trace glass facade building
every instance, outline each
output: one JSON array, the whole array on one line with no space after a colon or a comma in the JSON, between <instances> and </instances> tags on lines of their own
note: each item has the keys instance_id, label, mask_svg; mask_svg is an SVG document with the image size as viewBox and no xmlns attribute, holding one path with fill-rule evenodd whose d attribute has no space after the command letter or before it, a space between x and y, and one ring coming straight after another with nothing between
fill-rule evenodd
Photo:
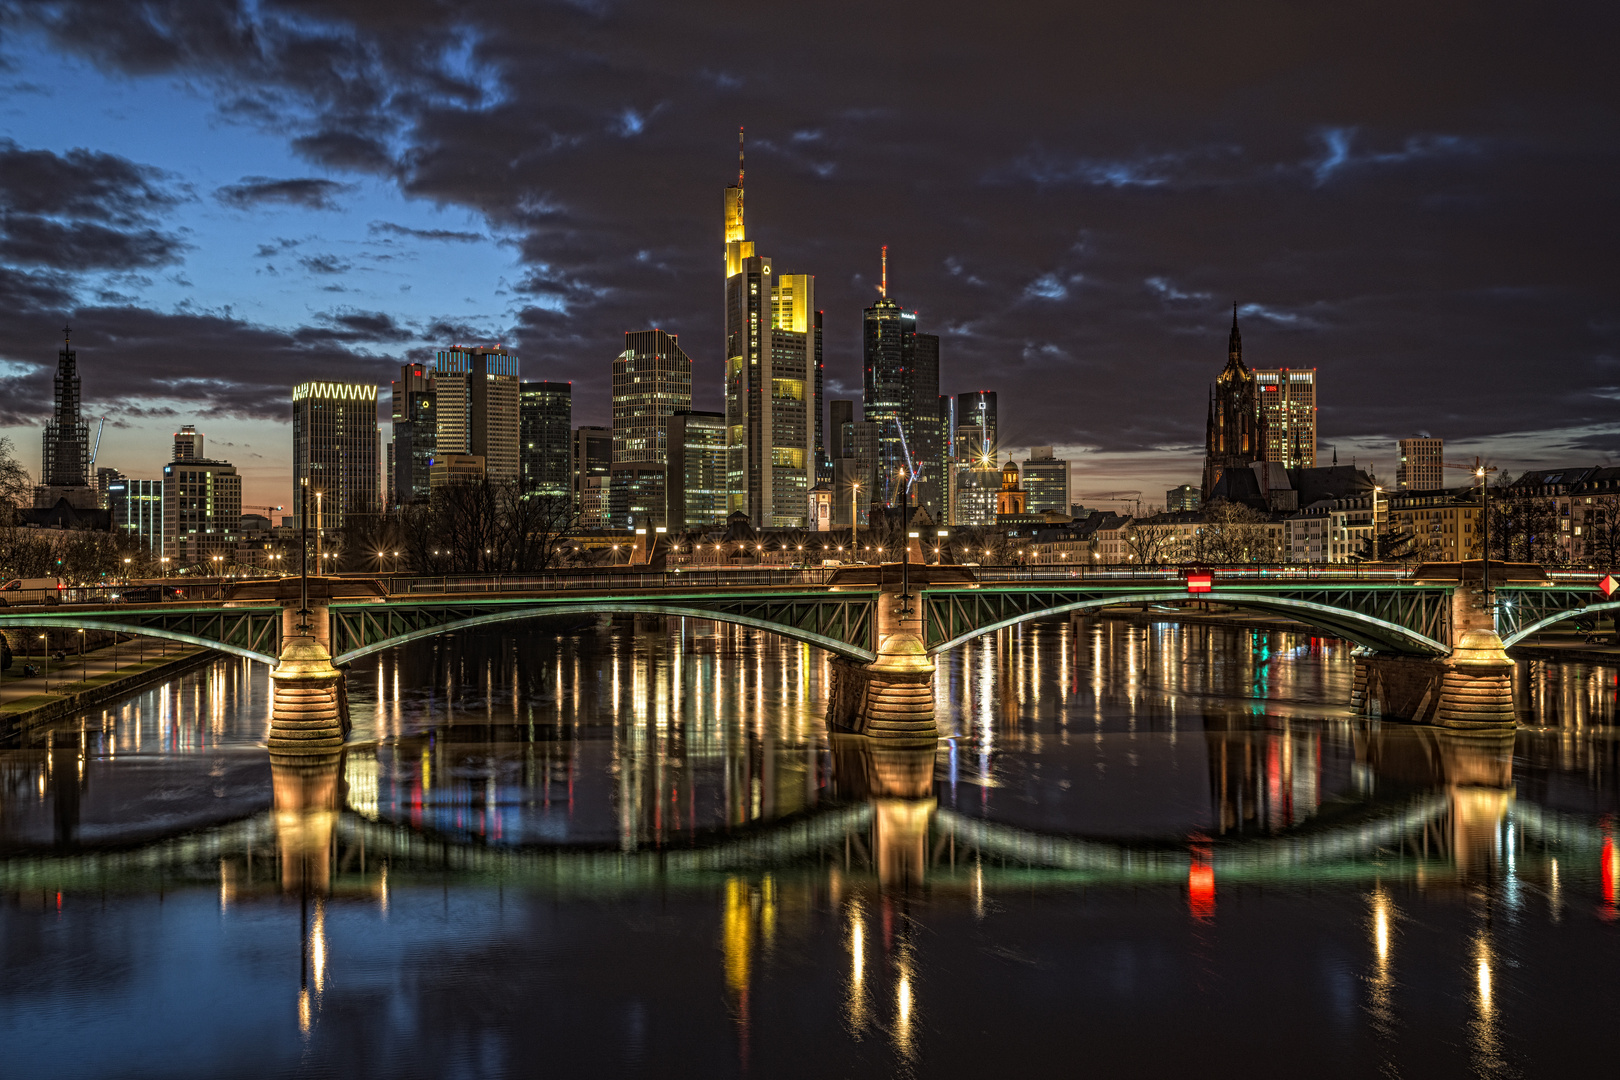
<instances>
[{"instance_id":1,"label":"glass facade building","mask_svg":"<svg viewBox=\"0 0 1620 1080\"><path fill-rule=\"evenodd\" d=\"M302 527L302 483L307 478L313 502L313 493L322 492L322 529L342 529L351 517L376 514L380 508L379 428L377 416L377 384L306 382L293 389L293 488L290 503L294 527ZM238 523L232 517L229 528L235 529Z\"/></svg>"},{"instance_id":2,"label":"glass facade building","mask_svg":"<svg viewBox=\"0 0 1620 1080\"><path fill-rule=\"evenodd\" d=\"M566 382L522 382L519 393L520 478L523 494L572 499L572 405L571 384Z\"/></svg>"},{"instance_id":3,"label":"glass facade building","mask_svg":"<svg viewBox=\"0 0 1620 1080\"><path fill-rule=\"evenodd\" d=\"M723 413L685 411L674 414L668 421L668 444L669 460L666 489L667 523L671 528L725 525L728 513L726 478L725 417Z\"/></svg>"},{"instance_id":4,"label":"glass facade building","mask_svg":"<svg viewBox=\"0 0 1620 1080\"><path fill-rule=\"evenodd\" d=\"M436 453L472 455L484 458L486 474L493 480L516 483L519 479L519 367L517 358L499 348L471 347L437 351L434 362L434 386L437 412Z\"/></svg>"}]
</instances>

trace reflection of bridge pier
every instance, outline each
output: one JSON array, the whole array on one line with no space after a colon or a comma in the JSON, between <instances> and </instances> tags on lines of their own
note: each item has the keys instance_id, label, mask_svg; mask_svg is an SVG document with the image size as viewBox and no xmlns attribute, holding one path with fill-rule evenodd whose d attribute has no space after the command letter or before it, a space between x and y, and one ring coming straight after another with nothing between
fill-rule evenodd
<instances>
[{"instance_id":1,"label":"reflection of bridge pier","mask_svg":"<svg viewBox=\"0 0 1620 1080\"><path fill-rule=\"evenodd\" d=\"M872 806L871 854L881 887L905 889L923 883L929 862L929 836L937 801L934 790L935 745L900 746L884 741L834 735L834 784L839 795L852 800L867 800Z\"/></svg>"},{"instance_id":2,"label":"reflection of bridge pier","mask_svg":"<svg viewBox=\"0 0 1620 1080\"><path fill-rule=\"evenodd\" d=\"M291 762L272 759L273 816L280 867L280 882L283 892L322 895L329 891L335 851L336 824L342 805L342 753L317 757L311 756Z\"/></svg>"}]
</instances>

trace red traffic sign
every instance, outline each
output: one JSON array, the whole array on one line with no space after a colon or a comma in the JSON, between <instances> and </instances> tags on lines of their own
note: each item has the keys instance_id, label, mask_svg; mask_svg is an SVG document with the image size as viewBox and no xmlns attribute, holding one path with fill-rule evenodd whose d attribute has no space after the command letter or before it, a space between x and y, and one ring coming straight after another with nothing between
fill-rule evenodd
<instances>
[{"instance_id":1,"label":"red traffic sign","mask_svg":"<svg viewBox=\"0 0 1620 1080\"><path fill-rule=\"evenodd\" d=\"M1206 571L1193 571L1186 574L1186 588L1189 593L1206 593L1212 591L1212 572Z\"/></svg>"},{"instance_id":2,"label":"red traffic sign","mask_svg":"<svg viewBox=\"0 0 1620 1080\"><path fill-rule=\"evenodd\" d=\"M1598 587L1603 594L1607 597L1612 596L1617 589L1620 589L1620 582L1612 575L1607 575L1598 583Z\"/></svg>"}]
</instances>

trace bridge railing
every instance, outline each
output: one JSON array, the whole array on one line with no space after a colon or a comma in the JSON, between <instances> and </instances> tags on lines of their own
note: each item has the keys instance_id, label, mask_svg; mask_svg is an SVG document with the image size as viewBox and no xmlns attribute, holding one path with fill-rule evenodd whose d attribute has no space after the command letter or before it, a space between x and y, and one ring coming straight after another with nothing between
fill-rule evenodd
<instances>
[{"instance_id":1,"label":"bridge railing","mask_svg":"<svg viewBox=\"0 0 1620 1080\"><path fill-rule=\"evenodd\" d=\"M1169 584L1181 581L1186 571L1181 567L1126 567L1117 566L1038 566L1034 567L984 566L973 568L980 582L1055 581L1080 580L1098 582L1116 581ZM1296 565L1277 566L1216 566L1199 568L1211 571L1216 584L1223 582L1330 581L1397 582L1411 579L1411 571L1405 568L1367 567L1356 565Z\"/></svg>"}]
</instances>

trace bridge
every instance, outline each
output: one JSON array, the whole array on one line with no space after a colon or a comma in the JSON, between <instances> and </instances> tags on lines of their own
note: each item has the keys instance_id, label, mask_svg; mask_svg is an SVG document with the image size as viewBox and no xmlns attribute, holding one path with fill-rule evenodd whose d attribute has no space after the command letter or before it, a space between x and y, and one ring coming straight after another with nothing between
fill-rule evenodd
<instances>
[{"instance_id":1,"label":"bridge","mask_svg":"<svg viewBox=\"0 0 1620 1080\"><path fill-rule=\"evenodd\" d=\"M1353 704L1367 711L1459 727L1512 723L1506 646L1553 622L1612 609L1585 580L1511 580L1493 590L1506 640L1498 637L1492 607L1463 575L1287 568L1217 571L1201 579L1175 571L1100 572L979 570L913 563L820 570L715 571L438 579L315 578L310 581L309 614L301 617L297 578L218 585L214 594L158 603L123 603L111 589L73 604L0 609L0 627L91 629L138 634L211 648L268 664L276 677L276 730L312 753L341 745L342 668L367 655L423 638L538 618L624 614L712 620L761 629L826 650L834 657L828 720L836 728L921 744L933 742L933 658L978 637L1031 620L1130 606L1152 609L1211 603L1286 617L1359 645Z\"/></svg>"}]
</instances>

